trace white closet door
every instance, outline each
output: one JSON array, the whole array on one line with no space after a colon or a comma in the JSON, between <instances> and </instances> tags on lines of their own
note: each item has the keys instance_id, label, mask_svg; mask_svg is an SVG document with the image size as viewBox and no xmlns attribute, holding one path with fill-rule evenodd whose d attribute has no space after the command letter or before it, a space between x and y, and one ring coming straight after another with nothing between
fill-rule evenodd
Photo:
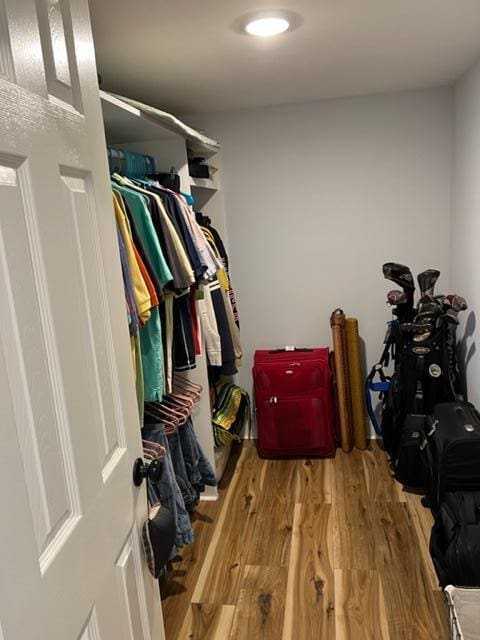
<instances>
[{"instance_id":1,"label":"white closet door","mask_svg":"<svg viewBox=\"0 0 480 640\"><path fill-rule=\"evenodd\" d=\"M124 297L110 191L87 0L0 0L0 500L2 516L0 531L0 638L7 640L158 640L164 638L158 585L146 572L139 545L139 528L146 515L145 484L139 491L132 483L133 461L142 454Z\"/></svg>"}]
</instances>

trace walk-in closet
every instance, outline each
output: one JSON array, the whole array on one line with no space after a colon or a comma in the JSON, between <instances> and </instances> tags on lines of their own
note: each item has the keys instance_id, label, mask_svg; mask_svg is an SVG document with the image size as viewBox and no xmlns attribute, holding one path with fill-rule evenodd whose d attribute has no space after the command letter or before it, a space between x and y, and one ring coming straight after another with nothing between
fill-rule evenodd
<instances>
[{"instance_id":1,"label":"walk-in closet","mask_svg":"<svg viewBox=\"0 0 480 640\"><path fill-rule=\"evenodd\" d=\"M176 0L0 0L0 503L0 640L479 640L480 634L480 358L477 347L480 271L477 246L480 233L480 3L476 0L329 0L265 3Z\"/></svg>"}]
</instances>

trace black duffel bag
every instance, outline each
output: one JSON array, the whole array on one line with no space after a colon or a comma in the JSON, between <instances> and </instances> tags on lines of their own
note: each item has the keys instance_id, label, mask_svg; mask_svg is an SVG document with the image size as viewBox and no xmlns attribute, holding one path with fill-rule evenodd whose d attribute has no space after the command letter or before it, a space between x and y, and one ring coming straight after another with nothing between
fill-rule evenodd
<instances>
[{"instance_id":1,"label":"black duffel bag","mask_svg":"<svg viewBox=\"0 0 480 640\"><path fill-rule=\"evenodd\" d=\"M473 405L467 402L448 402L435 405L433 413L427 417L425 428L425 437L420 447L426 468L426 486L431 508L435 512L439 509L446 492L457 491L473 491L480 490L480 415Z\"/></svg>"},{"instance_id":2,"label":"black duffel bag","mask_svg":"<svg viewBox=\"0 0 480 640\"><path fill-rule=\"evenodd\" d=\"M454 492L445 494L445 499L439 510L431 533L430 544L430 551L440 584L443 588L448 584L463 586L480 586L480 492Z\"/></svg>"},{"instance_id":3,"label":"black duffel bag","mask_svg":"<svg viewBox=\"0 0 480 640\"><path fill-rule=\"evenodd\" d=\"M424 437L426 415L407 414L402 431L401 439L397 456L394 460L394 467L397 479L402 483L411 487L423 487L425 483L425 468L421 456L420 446Z\"/></svg>"}]
</instances>

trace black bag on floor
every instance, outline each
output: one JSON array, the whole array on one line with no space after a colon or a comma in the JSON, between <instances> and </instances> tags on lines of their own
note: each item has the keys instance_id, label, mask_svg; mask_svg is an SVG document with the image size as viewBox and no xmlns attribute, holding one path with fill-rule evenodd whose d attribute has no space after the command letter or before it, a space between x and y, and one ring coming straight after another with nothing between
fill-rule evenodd
<instances>
[{"instance_id":1,"label":"black bag on floor","mask_svg":"<svg viewBox=\"0 0 480 640\"><path fill-rule=\"evenodd\" d=\"M467 402L446 402L435 405L432 415L427 417L425 429L425 438L422 443L421 449L427 471L426 475L427 493L434 513L439 509L446 492L466 490L471 491L480 490L480 415L473 405Z\"/></svg>"},{"instance_id":2,"label":"black bag on floor","mask_svg":"<svg viewBox=\"0 0 480 640\"><path fill-rule=\"evenodd\" d=\"M402 441L405 421L408 414L429 414L437 403L456 400L451 380L448 350L446 349L449 328L442 326L421 342L416 342L413 335L401 331L398 325L392 323L388 340L393 344L395 370L392 376L388 392L384 397L381 428L385 447L394 462L397 458Z\"/></svg>"},{"instance_id":3,"label":"black bag on floor","mask_svg":"<svg viewBox=\"0 0 480 640\"><path fill-rule=\"evenodd\" d=\"M480 586L480 492L455 492L447 493L438 513L431 533L430 544L430 551L440 584L443 587L449 584L464 586Z\"/></svg>"},{"instance_id":4,"label":"black bag on floor","mask_svg":"<svg viewBox=\"0 0 480 640\"><path fill-rule=\"evenodd\" d=\"M426 415L420 415L410 414L405 417L397 458L394 461L394 465L397 479L402 483L411 487L423 487L425 483L425 470L423 461L421 455L420 446L424 437Z\"/></svg>"}]
</instances>

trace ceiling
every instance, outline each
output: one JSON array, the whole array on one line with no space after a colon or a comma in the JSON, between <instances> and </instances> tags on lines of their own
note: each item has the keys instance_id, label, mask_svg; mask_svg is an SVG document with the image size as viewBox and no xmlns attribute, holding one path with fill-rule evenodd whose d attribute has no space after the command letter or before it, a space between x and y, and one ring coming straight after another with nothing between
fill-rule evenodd
<instances>
[{"instance_id":1,"label":"ceiling","mask_svg":"<svg viewBox=\"0 0 480 640\"><path fill-rule=\"evenodd\" d=\"M112 3L104 0L90 0L98 68L103 80L101 87L177 113L191 113L221 111L259 106L313 101L321 99L437 86L452 83L480 56L480 0L293 0L276 4L235 0L116 0ZM304 21L296 30L268 39L260 39L238 33L235 25L239 17L254 10L273 7L296 11Z\"/></svg>"}]
</instances>

